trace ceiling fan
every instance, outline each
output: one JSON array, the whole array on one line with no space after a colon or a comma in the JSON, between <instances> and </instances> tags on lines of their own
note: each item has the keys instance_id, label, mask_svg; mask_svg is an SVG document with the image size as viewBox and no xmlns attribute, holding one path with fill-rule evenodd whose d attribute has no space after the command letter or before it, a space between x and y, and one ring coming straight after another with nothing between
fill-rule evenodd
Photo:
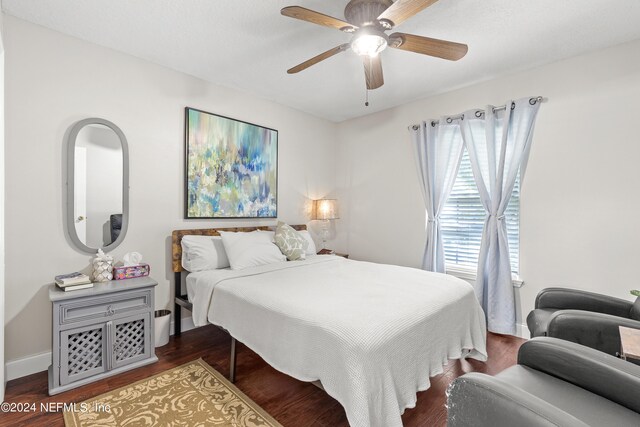
<instances>
[{"instance_id":1,"label":"ceiling fan","mask_svg":"<svg viewBox=\"0 0 640 427\"><path fill-rule=\"evenodd\" d=\"M363 57L367 89L371 90L381 87L384 83L382 67L379 54L387 47L394 48L455 61L464 57L468 49L467 45L448 41L397 32L389 35L384 34L438 0L367 0L351 0L344 9L345 21L298 6L285 7L281 11L282 15L353 34L351 42L340 45L318 55L288 70L289 74L297 73L317 63L341 52L351 49L357 54Z\"/></svg>"}]
</instances>

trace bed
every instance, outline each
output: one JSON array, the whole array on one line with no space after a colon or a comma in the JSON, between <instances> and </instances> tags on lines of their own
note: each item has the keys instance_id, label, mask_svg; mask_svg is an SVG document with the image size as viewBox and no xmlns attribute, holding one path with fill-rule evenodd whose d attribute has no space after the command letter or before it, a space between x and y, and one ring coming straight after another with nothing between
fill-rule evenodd
<instances>
[{"instance_id":1,"label":"bed","mask_svg":"<svg viewBox=\"0 0 640 427\"><path fill-rule=\"evenodd\" d=\"M206 270L188 274L186 281L187 295L181 295L180 280L181 264L180 237L191 234L216 235L220 229L178 230L173 233L173 267L176 274L176 306L191 309L195 326L211 323L228 331L230 335L250 348L276 369L301 381L320 381L325 391L341 403L351 426L402 426L401 413L416 404L416 392L430 388L429 378L440 373L449 359L471 357L482 361L486 360L486 334L484 314L477 301L471 285L454 277L410 268L357 261L329 255L314 256L302 261L282 262L236 270L224 269ZM268 227L251 227L231 230L245 232ZM180 314L176 311L176 324Z\"/></svg>"}]
</instances>

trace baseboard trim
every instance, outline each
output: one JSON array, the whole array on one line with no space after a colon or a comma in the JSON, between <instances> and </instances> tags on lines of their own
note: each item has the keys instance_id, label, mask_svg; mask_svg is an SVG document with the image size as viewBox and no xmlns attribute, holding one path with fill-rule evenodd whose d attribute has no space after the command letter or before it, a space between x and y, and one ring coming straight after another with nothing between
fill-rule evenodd
<instances>
[{"instance_id":1,"label":"baseboard trim","mask_svg":"<svg viewBox=\"0 0 640 427\"><path fill-rule=\"evenodd\" d=\"M516 323L516 336L517 336L524 339L530 339L530 332L527 325L525 324L520 323Z\"/></svg>"},{"instance_id":2,"label":"baseboard trim","mask_svg":"<svg viewBox=\"0 0 640 427\"><path fill-rule=\"evenodd\" d=\"M7 362L5 371L6 381L10 381L16 379L36 373L46 371L52 362L52 354L50 350L49 352L33 355ZM182 323L181 328L183 332L196 328L190 315L189 317L182 318ZM170 326L170 334L173 335L175 328L173 320Z\"/></svg>"},{"instance_id":3,"label":"baseboard trim","mask_svg":"<svg viewBox=\"0 0 640 427\"><path fill-rule=\"evenodd\" d=\"M47 370L52 361L52 354L51 351L42 353L11 361L6 363L6 379L9 381L39 372Z\"/></svg>"}]
</instances>

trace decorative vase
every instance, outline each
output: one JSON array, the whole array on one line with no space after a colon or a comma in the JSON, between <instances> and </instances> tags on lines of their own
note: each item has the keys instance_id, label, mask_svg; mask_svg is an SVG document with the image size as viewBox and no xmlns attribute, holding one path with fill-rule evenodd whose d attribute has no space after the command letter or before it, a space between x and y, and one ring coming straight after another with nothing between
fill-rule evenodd
<instances>
[{"instance_id":1,"label":"decorative vase","mask_svg":"<svg viewBox=\"0 0 640 427\"><path fill-rule=\"evenodd\" d=\"M111 256L107 255L99 248L97 255L92 261L93 269L93 277L95 282L104 282L109 281L113 279L113 259Z\"/></svg>"},{"instance_id":2,"label":"decorative vase","mask_svg":"<svg viewBox=\"0 0 640 427\"><path fill-rule=\"evenodd\" d=\"M93 259L93 276L95 282L102 282L109 281L113 279L113 261L97 259Z\"/></svg>"}]
</instances>

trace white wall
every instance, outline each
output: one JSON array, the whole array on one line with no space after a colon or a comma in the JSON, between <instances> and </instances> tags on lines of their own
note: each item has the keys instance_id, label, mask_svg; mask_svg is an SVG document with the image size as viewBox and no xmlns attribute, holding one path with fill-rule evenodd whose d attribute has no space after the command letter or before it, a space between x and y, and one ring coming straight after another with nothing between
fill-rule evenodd
<instances>
[{"instance_id":1,"label":"white wall","mask_svg":"<svg viewBox=\"0 0 640 427\"><path fill-rule=\"evenodd\" d=\"M557 286L575 287L631 299L629 289L638 288L636 265L640 256L640 174L638 170L640 143L638 136L638 102L640 94L640 40L418 101L369 116L344 122L339 127L338 197L342 200L342 218L339 222L339 236L353 258L419 267L426 237L424 208L406 126L431 118L459 113L471 108L503 104L510 99L541 95L549 99L540 108L529 162L522 189L520 269L525 285L517 293L518 323L533 307L535 295L544 287Z\"/></svg>"},{"instance_id":2,"label":"white wall","mask_svg":"<svg viewBox=\"0 0 640 427\"><path fill-rule=\"evenodd\" d=\"M237 91L210 84L198 79L7 16L5 20L6 70L6 154L7 158L6 215L6 299L6 357L9 361L49 351L51 347L51 307L47 294L48 285L56 274L83 269L89 265L90 257L72 249L64 232L63 223L65 134L75 121L90 117L101 117L113 122L120 127L128 139L130 154L130 220L128 232L123 244L111 253L119 260L126 251L139 251L151 266L151 275L160 283L156 290L156 308L171 307L170 234L173 229L265 224L275 224L274 220L219 221L183 220L184 150L184 107L189 106L277 129L279 133L278 215L280 219L292 223L305 223L305 196L323 196L335 188L335 124Z\"/></svg>"}]
</instances>

